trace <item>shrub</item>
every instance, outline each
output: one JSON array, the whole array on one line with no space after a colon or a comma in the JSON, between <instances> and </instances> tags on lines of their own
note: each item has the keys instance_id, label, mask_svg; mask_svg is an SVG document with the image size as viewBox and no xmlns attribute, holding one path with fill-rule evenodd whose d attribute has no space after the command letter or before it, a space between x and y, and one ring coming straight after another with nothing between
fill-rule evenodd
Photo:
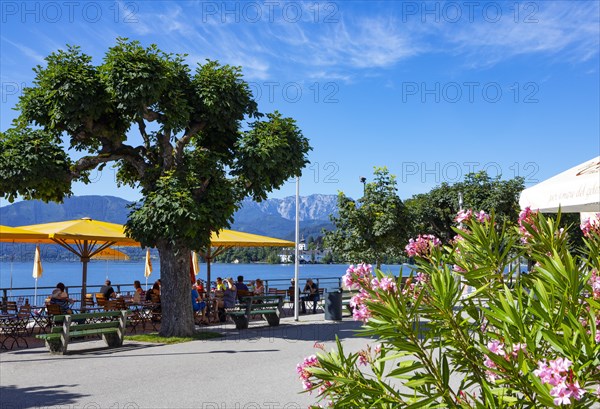
<instances>
[{"instance_id":1,"label":"shrub","mask_svg":"<svg viewBox=\"0 0 600 409\"><path fill-rule=\"evenodd\" d=\"M354 318L364 322L361 334L378 338L377 345L370 345L358 352L346 353L338 339L336 349L328 352L323 350L298 365L297 370L306 390L317 395L318 402L333 407L482 408L591 407L600 403L600 224L590 221L582 225L585 248L569 249L566 231L558 228L560 213L555 221L528 209L521 214L518 226L497 225L494 216L469 211L460 213L456 220L461 223L453 242L444 246L433 236L421 236L407 245L407 252L415 257L417 267L403 285L401 279L372 269L369 265L350 266L344 279L345 285L361 291L353 298ZM533 270L520 275L519 257L526 257L535 263Z\"/></svg>"}]
</instances>

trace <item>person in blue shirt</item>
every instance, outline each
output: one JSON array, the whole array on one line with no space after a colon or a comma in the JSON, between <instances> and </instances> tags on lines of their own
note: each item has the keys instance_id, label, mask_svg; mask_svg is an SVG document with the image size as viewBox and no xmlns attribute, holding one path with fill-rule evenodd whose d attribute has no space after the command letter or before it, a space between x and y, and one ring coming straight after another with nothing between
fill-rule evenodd
<instances>
[{"instance_id":1,"label":"person in blue shirt","mask_svg":"<svg viewBox=\"0 0 600 409\"><path fill-rule=\"evenodd\" d=\"M244 277L240 275L240 276L237 277L237 281L235 284L235 286L237 290L238 291L242 290L243 291L248 291L248 287L247 286L244 282Z\"/></svg>"},{"instance_id":2,"label":"person in blue shirt","mask_svg":"<svg viewBox=\"0 0 600 409\"><path fill-rule=\"evenodd\" d=\"M207 323L207 320L205 316L206 302L202 301L198 292L195 288L192 288L191 291L192 304L193 310L195 315L200 312L200 322L203 323Z\"/></svg>"}]
</instances>

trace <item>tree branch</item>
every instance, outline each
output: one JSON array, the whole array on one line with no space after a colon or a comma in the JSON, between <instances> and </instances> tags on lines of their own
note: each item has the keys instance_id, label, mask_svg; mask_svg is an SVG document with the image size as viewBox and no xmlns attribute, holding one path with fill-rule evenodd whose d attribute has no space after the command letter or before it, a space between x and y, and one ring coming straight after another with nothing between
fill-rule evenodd
<instances>
[{"instance_id":1,"label":"tree branch","mask_svg":"<svg viewBox=\"0 0 600 409\"><path fill-rule=\"evenodd\" d=\"M181 163L183 156L183 152L186 145L190 142L192 138L205 128L206 124L205 122L193 122L190 127L186 129L186 133L176 142L175 160L177 163Z\"/></svg>"},{"instance_id":2,"label":"tree branch","mask_svg":"<svg viewBox=\"0 0 600 409\"><path fill-rule=\"evenodd\" d=\"M100 164L120 160L124 160L133 166L138 172L139 177L143 178L147 166L142 157L141 148L136 148L122 143L116 147L112 146L112 141L108 140L103 140L103 147L99 154L94 156L86 156L81 158L76 162L71 175L71 179L80 177L82 172L96 168Z\"/></svg>"},{"instance_id":3,"label":"tree branch","mask_svg":"<svg viewBox=\"0 0 600 409\"><path fill-rule=\"evenodd\" d=\"M140 133L143 138L145 147L148 151L150 148L150 143L149 138L146 132L146 126L143 119L142 118L138 118L137 122Z\"/></svg>"},{"instance_id":4,"label":"tree branch","mask_svg":"<svg viewBox=\"0 0 600 409\"><path fill-rule=\"evenodd\" d=\"M158 112L151 110L150 109L146 107L147 108L144 108L143 118L151 122L158 120L162 120L163 119L163 115Z\"/></svg>"}]
</instances>

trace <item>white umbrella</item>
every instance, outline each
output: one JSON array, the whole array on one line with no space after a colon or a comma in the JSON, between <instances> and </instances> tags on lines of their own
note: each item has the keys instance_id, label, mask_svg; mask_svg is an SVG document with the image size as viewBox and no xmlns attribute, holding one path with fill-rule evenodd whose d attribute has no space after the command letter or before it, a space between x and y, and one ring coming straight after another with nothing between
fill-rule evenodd
<instances>
[{"instance_id":1,"label":"white umbrella","mask_svg":"<svg viewBox=\"0 0 600 409\"><path fill-rule=\"evenodd\" d=\"M192 254L192 258L191 260L193 272L195 276L199 276L198 275L200 272L200 268L199 263L198 256L197 252L193 251Z\"/></svg>"},{"instance_id":2,"label":"white umbrella","mask_svg":"<svg viewBox=\"0 0 600 409\"><path fill-rule=\"evenodd\" d=\"M34 257L33 273L32 275L35 280L34 303L37 303L37 285L38 277L39 279L42 275L43 271L41 260L40 251L39 245L36 245L36 247Z\"/></svg>"},{"instance_id":3,"label":"white umbrella","mask_svg":"<svg viewBox=\"0 0 600 409\"><path fill-rule=\"evenodd\" d=\"M572 168L525 190L521 194L519 202L521 208L530 207L533 211L538 209L542 212L549 213L557 212L560 206L562 213L569 213L600 212L600 156Z\"/></svg>"},{"instance_id":4,"label":"white umbrella","mask_svg":"<svg viewBox=\"0 0 600 409\"><path fill-rule=\"evenodd\" d=\"M146 254L145 265L145 269L144 273L146 280L146 290L147 292L148 281L148 277L151 275L152 271L152 265L149 248L147 248Z\"/></svg>"}]
</instances>

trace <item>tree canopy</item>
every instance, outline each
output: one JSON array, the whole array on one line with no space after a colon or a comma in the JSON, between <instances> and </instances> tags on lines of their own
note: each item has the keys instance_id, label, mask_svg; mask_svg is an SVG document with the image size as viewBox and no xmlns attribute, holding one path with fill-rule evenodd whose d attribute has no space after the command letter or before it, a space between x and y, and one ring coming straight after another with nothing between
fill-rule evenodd
<instances>
[{"instance_id":1,"label":"tree canopy","mask_svg":"<svg viewBox=\"0 0 600 409\"><path fill-rule=\"evenodd\" d=\"M362 261L375 263L379 266L386 257L397 257L401 254L408 239L408 221L406 208L397 194L397 185L396 178L385 168L375 168L373 182L366 183L363 197L355 201L340 192L338 196L338 205L339 217L330 216L337 230L325 232L325 245L330 247L336 254L340 255L346 260L357 262Z\"/></svg>"},{"instance_id":2,"label":"tree canopy","mask_svg":"<svg viewBox=\"0 0 600 409\"><path fill-rule=\"evenodd\" d=\"M485 172L467 174L463 181L451 185L444 183L427 193L414 195L411 199L406 200L406 205L408 209L412 223L412 230L411 235L415 236L422 233L435 235L446 241L451 239L456 235L451 227L456 226L455 217L459 210L459 193L463 194L463 208L469 208L476 211L483 210L489 213L493 210L499 222L507 221L516 222L520 211L518 197L524 186L524 181L521 176L510 180L501 180L499 176L492 178Z\"/></svg>"},{"instance_id":3,"label":"tree canopy","mask_svg":"<svg viewBox=\"0 0 600 409\"><path fill-rule=\"evenodd\" d=\"M59 201L72 194L71 186L74 181L89 182L89 172L111 163L117 170L117 183L139 188L144 198L132 206L126 228L129 235L146 246L157 247L160 253L163 300L163 316L162 335L187 335L193 328L189 291L189 249L197 250L208 245L211 232L228 227L239 202L246 196L261 200L291 177L299 176L306 163L310 146L293 119L284 117L278 112L261 114L248 85L242 78L241 68L208 60L192 69L185 62L185 56L165 53L155 45L143 47L139 42L118 38L115 46L108 49L100 65L93 65L91 56L84 54L79 47L69 46L46 57L46 66L36 66L33 86L24 89L17 108L21 112L12 129L0 133L0 193L12 202L17 196L48 201Z\"/></svg>"}]
</instances>

